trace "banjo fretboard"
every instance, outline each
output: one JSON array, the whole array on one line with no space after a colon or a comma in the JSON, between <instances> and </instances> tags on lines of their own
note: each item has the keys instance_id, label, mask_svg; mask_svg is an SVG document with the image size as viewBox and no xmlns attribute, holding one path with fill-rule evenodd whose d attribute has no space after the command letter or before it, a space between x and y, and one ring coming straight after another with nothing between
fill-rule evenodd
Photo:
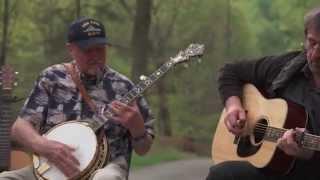
<instances>
[{"instance_id":1,"label":"banjo fretboard","mask_svg":"<svg viewBox=\"0 0 320 180\"><path fill-rule=\"evenodd\" d=\"M140 77L141 81L137 84L129 91L124 95L118 99L121 102L128 105L130 103L140 96L149 88L159 79L163 76L175 65L179 63L185 62L192 58L193 57L198 57L202 56L204 49L204 45L198 44L190 44L188 48L186 50L182 51L179 52L178 55L172 58L168 61L162 65L155 71L150 75L147 77L144 76ZM94 130L98 130L99 129L109 120L108 117L112 117L112 113L108 106L105 106L106 108L102 110L100 114L95 118L94 123L92 126Z\"/></svg>"}]
</instances>

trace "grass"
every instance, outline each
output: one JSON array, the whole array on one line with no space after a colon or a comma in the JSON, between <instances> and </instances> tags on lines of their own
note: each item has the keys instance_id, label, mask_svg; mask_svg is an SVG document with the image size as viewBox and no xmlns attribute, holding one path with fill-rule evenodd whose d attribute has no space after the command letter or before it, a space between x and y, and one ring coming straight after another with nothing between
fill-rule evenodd
<instances>
[{"instance_id":1,"label":"grass","mask_svg":"<svg viewBox=\"0 0 320 180\"><path fill-rule=\"evenodd\" d=\"M181 151L169 145L160 144L159 142L155 142L155 143L150 151L147 155L143 156L139 156L135 154L133 156L131 164L132 168L136 169L147 166L158 164L165 162L183 159L191 158L196 156L196 155L184 152Z\"/></svg>"}]
</instances>

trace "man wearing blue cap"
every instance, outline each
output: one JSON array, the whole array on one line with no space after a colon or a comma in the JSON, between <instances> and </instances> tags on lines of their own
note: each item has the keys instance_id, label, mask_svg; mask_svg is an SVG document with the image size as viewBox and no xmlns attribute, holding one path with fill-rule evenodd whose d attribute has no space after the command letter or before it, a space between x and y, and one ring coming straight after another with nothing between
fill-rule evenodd
<instances>
[{"instance_id":1,"label":"man wearing blue cap","mask_svg":"<svg viewBox=\"0 0 320 180\"><path fill-rule=\"evenodd\" d=\"M94 180L123 180L128 178L128 174L131 156L133 149L138 155L143 155L149 151L154 137L153 126L153 117L144 97L137 98L135 102L129 105L120 102L116 100L126 92L133 88L133 84L128 78L112 69L106 65L106 57L108 41L106 35L104 26L98 21L90 18L80 18L72 23L69 28L66 46L73 60L70 64L74 67L76 73L79 77L80 81L96 108L109 106L112 114L111 121L107 121L103 127L103 131L108 140L108 144L110 155L107 163L104 167L93 172L89 177ZM58 64L46 68L40 75L30 95L23 106L18 118L13 125L12 130L12 138L30 151L40 156L45 157L48 161L56 166L66 177L71 178L79 175L79 161L74 155L76 148L56 141L50 140L40 135L45 133L54 126L71 120L92 119L95 114L94 108L85 99L85 98L78 89L78 84L74 82L65 64ZM37 178L33 175L33 167L29 166L19 170L4 172L0 174L0 179L32 180Z\"/></svg>"}]
</instances>

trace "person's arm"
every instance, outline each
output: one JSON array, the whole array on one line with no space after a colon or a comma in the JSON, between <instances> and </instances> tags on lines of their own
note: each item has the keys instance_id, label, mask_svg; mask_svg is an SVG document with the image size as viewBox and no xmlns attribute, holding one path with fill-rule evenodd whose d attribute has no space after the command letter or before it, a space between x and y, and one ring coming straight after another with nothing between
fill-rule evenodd
<instances>
[{"instance_id":1,"label":"person's arm","mask_svg":"<svg viewBox=\"0 0 320 180\"><path fill-rule=\"evenodd\" d=\"M312 158L314 155L314 151L302 148L298 145L295 139L297 130L298 131L302 131L301 132L305 130L304 128L296 128L295 130L291 129L286 131L281 138L278 139L277 144L278 142L278 147L286 153L286 154L297 157L298 158L307 160Z\"/></svg>"},{"instance_id":2,"label":"person's arm","mask_svg":"<svg viewBox=\"0 0 320 180\"><path fill-rule=\"evenodd\" d=\"M269 56L258 59L250 60L245 60L234 63L227 64L221 68L218 77L218 87L219 93L224 105L227 99L232 96L236 96L241 97L243 85L246 83L250 83L255 85L259 89L265 89L269 87L284 65L288 63L293 58L299 55L301 52L294 52L286 54L279 56Z\"/></svg>"},{"instance_id":3,"label":"person's arm","mask_svg":"<svg viewBox=\"0 0 320 180\"><path fill-rule=\"evenodd\" d=\"M11 130L11 135L14 140L15 141L23 146L30 151L38 155L46 158L65 174L68 177L72 177L79 173L79 164L78 160L74 157L73 153L74 149L62 143L55 141L47 139L45 136L41 136L39 132L38 133L38 128L46 122L48 108L49 102L49 97L53 95L51 89L52 85L54 82L55 76L49 68L40 75L30 95L24 104L20 112L18 119L14 123Z\"/></svg>"},{"instance_id":4,"label":"person's arm","mask_svg":"<svg viewBox=\"0 0 320 180\"><path fill-rule=\"evenodd\" d=\"M232 96L228 98L225 103L226 116L225 117L224 122L228 130L235 135L241 135L244 126L246 121L246 114L241 102L240 98L236 96Z\"/></svg>"},{"instance_id":5,"label":"person's arm","mask_svg":"<svg viewBox=\"0 0 320 180\"><path fill-rule=\"evenodd\" d=\"M130 134L132 138L132 143L134 151L139 155L143 155L147 153L150 149L153 142L153 138L151 134L148 132L150 132L145 125L145 121L143 116L136 102L135 102L131 105L127 105L122 103L118 101L113 101L111 104L111 108L112 112L116 115L113 118L114 120L119 122L120 123L129 130Z\"/></svg>"},{"instance_id":6,"label":"person's arm","mask_svg":"<svg viewBox=\"0 0 320 180\"><path fill-rule=\"evenodd\" d=\"M270 86L273 80L281 70L282 66L285 64L299 53L290 53L282 56L270 56L255 60L238 62L237 63L227 64L220 70L218 81L218 87L222 101L225 107L226 113L225 117L224 122L228 130L232 133L236 135L241 135L246 119L246 114L244 108L243 110L241 99L243 86L245 83L249 83L254 84L257 88L266 90L264 89Z\"/></svg>"},{"instance_id":7,"label":"person's arm","mask_svg":"<svg viewBox=\"0 0 320 180\"><path fill-rule=\"evenodd\" d=\"M24 120L19 117L14 123L11 129L11 135L12 139L21 145L29 151L33 152L37 152L35 150L39 143L41 145L42 140L43 142L43 137L40 135L39 134L30 122Z\"/></svg>"},{"instance_id":8,"label":"person's arm","mask_svg":"<svg viewBox=\"0 0 320 180\"><path fill-rule=\"evenodd\" d=\"M142 155L146 154L150 149L153 143L153 141L155 137L154 131L154 127L153 127L155 119L146 100L142 97L141 97L137 99L137 106L141 115L142 115L143 120L144 124L144 132L145 136L141 139L138 135L138 138L132 139L132 144L134 149L137 154Z\"/></svg>"},{"instance_id":9,"label":"person's arm","mask_svg":"<svg viewBox=\"0 0 320 180\"><path fill-rule=\"evenodd\" d=\"M73 177L79 173L78 165L79 167L79 161L71 154L76 150L64 144L55 141L49 140L43 136L38 133L31 123L23 119L18 118L13 125L11 131L11 137L17 142L23 146L30 151L47 158L51 162L55 164L67 177Z\"/></svg>"},{"instance_id":10,"label":"person's arm","mask_svg":"<svg viewBox=\"0 0 320 180\"><path fill-rule=\"evenodd\" d=\"M136 140L132 140L133 147L135 152L139 155L144 155L149 151L151 147L153 142L153 138L150 134L146 133L145 134L145 135L134 137L132 138L134 139L138 139Z\"/></svg>"}]
</instances>

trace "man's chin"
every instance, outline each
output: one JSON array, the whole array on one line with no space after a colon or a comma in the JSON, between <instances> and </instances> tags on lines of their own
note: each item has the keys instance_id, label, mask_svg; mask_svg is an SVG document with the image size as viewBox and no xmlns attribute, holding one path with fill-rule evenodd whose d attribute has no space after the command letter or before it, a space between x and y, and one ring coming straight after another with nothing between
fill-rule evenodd
<instances>
[{"instance_id":1,"label":"man's chin","mask_svg":"<svg viewBox=\"0 0 320 180\"><path fill-rule=\"evenodd\" d=\"M88 70L90 71L86 71L85 74L91 76L95 76L99 73L95 70Z\"/></svg>"},{"instance_id":2,"label":"man's chin","mask_svg":"<svg viewBox=\"0 0 320 180\"><path fill-rule=\"evenodd\" d=\"M97 67L93 68L91 68L86 71L85 73L92 76L100 75L103 71L101 68Z\"/></svg>"}]
</instances>

